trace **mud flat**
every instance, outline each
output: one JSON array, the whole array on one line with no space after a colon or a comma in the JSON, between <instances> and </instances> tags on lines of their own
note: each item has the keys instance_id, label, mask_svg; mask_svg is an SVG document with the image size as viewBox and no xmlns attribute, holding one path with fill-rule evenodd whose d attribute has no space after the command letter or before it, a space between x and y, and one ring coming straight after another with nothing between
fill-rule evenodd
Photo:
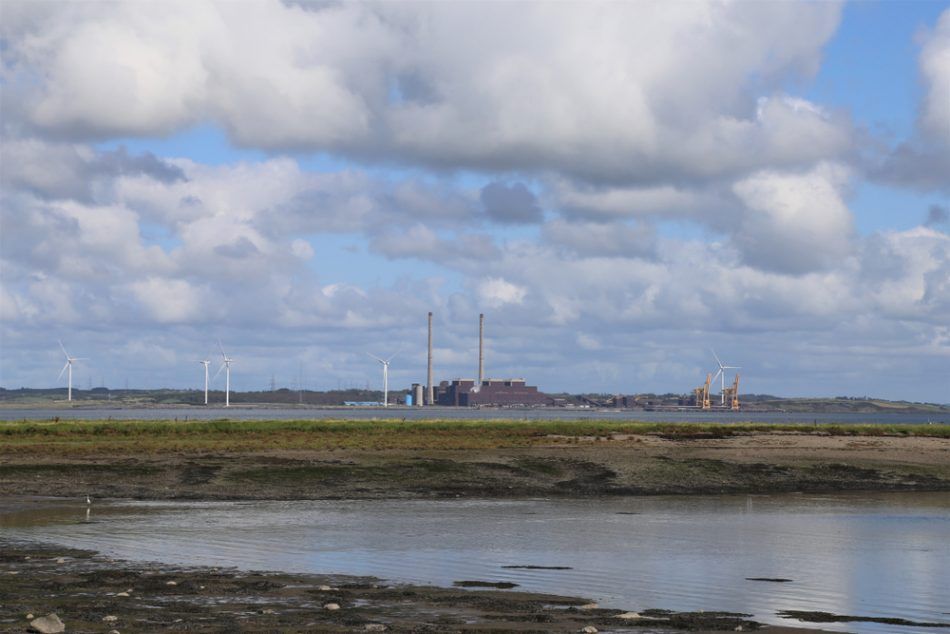
<instances>
[{"instance_id":1,"label":"mud flat","mask_svg":"<svg viewBox=\"0 0 950 634\"><path fill-rule=\"evenodd\" d=\"M881 426L668 425L594 422L392 421L312 421L102 422L0 422L0 496L24 495L150 499L318 499L579 497L641 495L862 491L950 491L950 426L933 425Z\"/></svg>"},{"instance_id":2,"label":"mud flat","mask_svg":"<svg viewBox=\"0 0 950 634\"><path fill-rule=\"evenodd\" d=\"M581 598L496 590L472 590L391 584L372 578L239 571L232 569L183 567L112 560L92 552L40 544L0 540L0 631L28 632L30 614L39 617L53 612L64 622L67 632L143 632L176 631L201 632L336 632L381 631L404 632L577 632L591 626L599 631L713 631L760 630L779 633L813 632L817 630L763 625L748 619L748 615L720 612L678 612L646 609L636 612L600 608Z\"/></svg>"}]
</instances>

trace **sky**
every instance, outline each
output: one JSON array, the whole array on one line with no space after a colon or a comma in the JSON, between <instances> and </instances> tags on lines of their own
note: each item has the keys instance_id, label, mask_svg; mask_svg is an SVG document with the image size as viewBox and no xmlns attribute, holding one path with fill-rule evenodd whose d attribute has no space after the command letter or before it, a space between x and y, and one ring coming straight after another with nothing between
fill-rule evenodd
<instances>
[{"instance_id":1,"label":"sky","mask_svg":"<svg viewBox=\"0 0 950 634\"><path fill-rule=\"evenodd\" d=\"M392 388L425 381L426 312L434 312L436 380L475 376L478 314L486 314L486 375L523 378L547 392L687 393L717 367L712 350L741 373L740 391L788 396L869 396L950 403L950 4L943 2L279 2L3 2L0 17L0 387L64 387L60 341L76 358L74 386L200 388L203 358L221 362L218 341L231 358L234 389L381 387L381 368L368 354L389 357Z\"/></svg>"}]
</instances>

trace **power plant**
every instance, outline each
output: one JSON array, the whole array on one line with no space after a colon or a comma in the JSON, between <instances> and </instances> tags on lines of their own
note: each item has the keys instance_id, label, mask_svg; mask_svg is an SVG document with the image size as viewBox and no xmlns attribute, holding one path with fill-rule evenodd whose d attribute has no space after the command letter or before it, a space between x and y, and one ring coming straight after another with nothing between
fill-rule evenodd
<instances>
[{"instance_id":1,"label":"power plant","mask_svg":"<svg viewBox=\"0 0 950 634\"><path fill-rule=\"evenodd\" d=\"M553 403L552 398L538 391L537 386L528 386L524 378L486 378L484 374L484 315L479 313L477 379L458 378L450 381L444 380L435 386L433 376L433 314L428 312L428 341L426 399L422 400L423 385L413 384L407 402L419 404L459 407L492 406L532 406L549 405Z\"/></svg>"}]
</instances>

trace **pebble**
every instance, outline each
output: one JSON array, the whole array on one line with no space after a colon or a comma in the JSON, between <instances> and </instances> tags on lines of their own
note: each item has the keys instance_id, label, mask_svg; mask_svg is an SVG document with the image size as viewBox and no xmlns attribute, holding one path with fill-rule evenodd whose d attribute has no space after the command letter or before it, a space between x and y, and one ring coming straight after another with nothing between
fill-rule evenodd
<instances>
[{"instance_id":1,"label":"pebble","mask_svg":"<svg viewBox=\"0 0 950 634\"><path fill-rule=\"evenodd\" d=\"M28 613L25 618L28 620L31 620L35 618L35 617L32 613Z\"/></svg>"},{"instance_id":2,"label":"pebble","mask_svg":"<svg viewBox=\"0 0 950 634\"><path fill-rule=\"evenodd\" d=\"M110 630L108 634L119 634L121 633L117 630L113 629L114 630Z\"/></svg>"},{"instance_id":3,"label":"pebble","mask_svg":"<svg viewBox=\"0 0 950 634\"><path fill-rule=\"evenodd\" d=\"M336 603L328 603L323 606L325 610L331 611L338 610L340 609L340 605Z\"/></svg>"},{"instance_id":4,"label":"pebble","mask_svg":"<svg viewBox=\"0 0 950 634\"><path fill-rule=\"evenodd\" d=\"M587 634L596 634L600 631L595 627L593 626L585 626L581 631L582 633Z\"/></svg>"},{"instance_id":5,"label":"pebble","mask_svg":"<svg viewBox=\"0 0 950 634\"><path fill-rule=\"evenodd\" d=\"M378 623L365 624L364 631L381 632L386 631L387 629L386 625Z\"/></svg>"},{"instance_id":6,"label":"pebble","mask_svg":"<svg viewBox=\"0 0 950 634\"><path fill-rule=\"evenodd\" d=\"M120 597L126 597L130 596L128 592L120 592L115 595L115 596Z\"/></svg>"},{"instance_id":7,"label":"pebble","mask_svg":"<svg viewBox=\"0 0 950 634\"><path fill-rule=\"evenodd\" d=\"M165 585L168 586L176 586L178 585L176 581L167 581Z\"/></svg>"},{"instance_id":8,"label":"pebble","mask_svg":"<svg viewBox=\"0 0 950 634\"><path fill-rule=\"evenodd\" d=\"M320 591L330 591L334 589L330 585L326 585L321 585L316 588Z\"/></svg>"},{"instance_id":9,"label":"pebble","mask_svg":"<svg viewBox=\"0 0 950 634\"><path fill-rule=\"evenodd\" d=\"M619 614L615 615L615 618L624 619L639 619L643 617L637 612L626 612Z\"/></svg>"},{"instance_id":10,"label":"pebble","mask_svg":"<svg viewBox=\"0 0 950 634\"><path fill-rule=\"evenodd\" d=\"M199 588L200 590L204 590L205 588L205 586L204 585L200 585Z\"/></svg>"},{"instance_id":11,"label":"pebble","mask_svg":"<svg viewBox=\"0 0 950 634\"><path fill-rule=\"evenodd\" d=\"M269 608L267 608L259 610L259 614L265 614L263 615L272 614L276 614L278 613L274 610Z\"/></svg>"},{"instance_id":12,"label":"pebble","mask_svg":"<svg viewBox=\"0 0 950 634\"><path fill-rule=\"evenodd\" d=\"M114 622L118 620L118 617L117 617L113 615L107 615L102 618L102 621L107 622Z\"/></svg>"},{"instance_id":13,"label":"pebble","mask_svg":"<svg viewBox=\"0 0 950 634\"><path fill-rule=\"evenodd\" d=\"M50 613L48 615L34 619L30 623L30 627L41 634L57 634L65 632L65 626L56 613Z\"/></svg>"},{"instance_id":14,"label":"pebble","mask_svg":"<svg viewBox=\"0 0 950 634\"><path fill-rule=\"evenodd\" d=\"M595 609L599 608L599 604L593 602L591 603L586 604L579 606L578 605L578 609L588 610L591 609Z\"/></svg>"},{"instance_id":15,"label":"pebble","mask_svg":"<svg viewBox=\"0 0 950 634\"><path fill-rule=\"evenodd\" d=\"M61 557L56 559L56 563L59 564L64 564L66 561L66 559Z\"/></svg>"}]
</instances>

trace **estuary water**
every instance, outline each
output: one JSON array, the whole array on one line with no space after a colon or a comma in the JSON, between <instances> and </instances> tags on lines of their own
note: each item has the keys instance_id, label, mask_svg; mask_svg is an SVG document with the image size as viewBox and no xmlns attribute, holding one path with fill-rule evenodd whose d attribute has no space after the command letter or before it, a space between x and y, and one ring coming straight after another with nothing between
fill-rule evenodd
<instances>
[{"instance_id":1,"label":"estuary water","mask_svg":"<svg viewBox=\"0 0 950 634\"><path fill-rule=\"evenodd\" d=\"M509 581L521 589L587 597L605 606L627 609L720 610L747 612L762 622L802 625L777 616L780 610L815 610L842 614L950 623L950 497L946 493L668 497L583 500L339 501L157 503L95 502L87 518L85 506L0 516L3 534L92 549L120 558L192 565L234 566L246 569L373 575L390 581L449 585L458 580ZM940 632L946 629L864 623L812 625L826 629L865 632ZM783 578L788 582L753 581L748 578ZM565 569L529 569L522 566L561 567Z\"/></svg>"},{"instance_id":2,"label":"estuary water","mask_svg":"<svg viewBox=\"0 0 950 634\"><path fill-rule=\"evenodd\" d=\"M500 409L383 407L240 407L192 406L157 408L117 408L76 406L49 408L26 408L14 407L0 408L0 420L79 420L102 419L124 420L135 419L203 420L220 419L245 420L308 420L341 419L366 420L389 418L412 420L439 419L530 420L540 419L567 420L596 420L666 422L765 422L789 424L834 423L877 424L950 424L950 414L908 413L807 413L728 411L655 411L564 408Z\"/></svg>"}]
</instances>

